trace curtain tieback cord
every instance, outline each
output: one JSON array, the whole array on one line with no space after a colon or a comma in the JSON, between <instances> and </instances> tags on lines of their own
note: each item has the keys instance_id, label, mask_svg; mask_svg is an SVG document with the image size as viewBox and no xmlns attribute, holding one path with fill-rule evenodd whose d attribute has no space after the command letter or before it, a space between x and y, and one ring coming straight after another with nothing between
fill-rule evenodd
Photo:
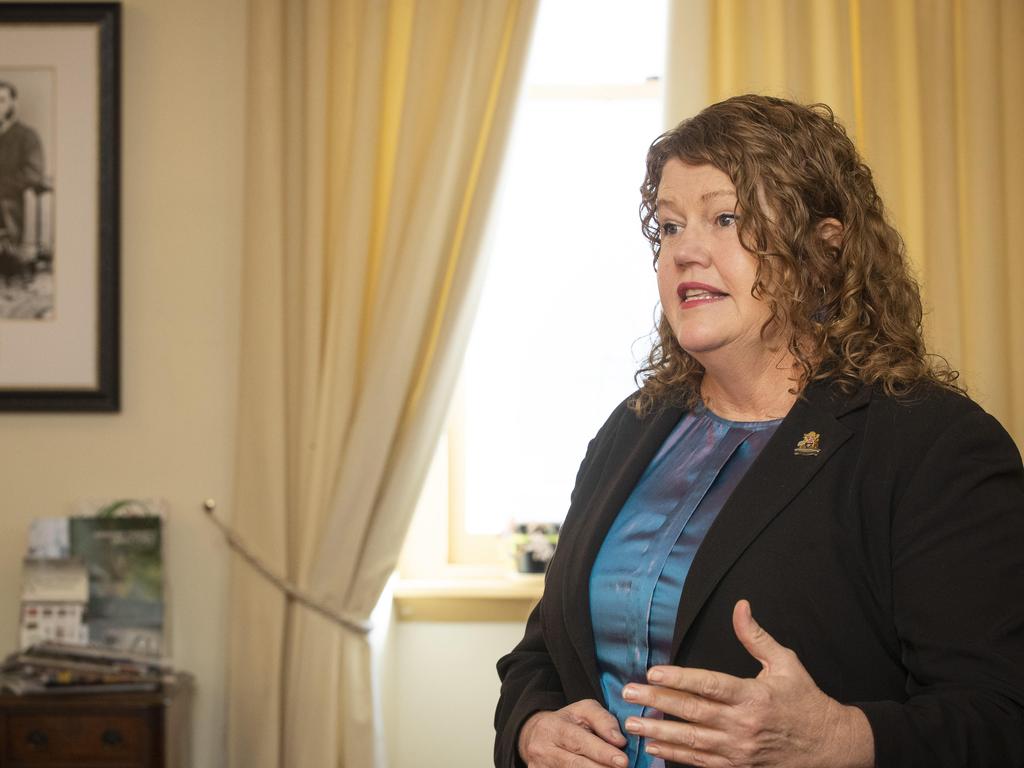
<instances>
[{"instance_id":1,"label":"curtain tieback cord","mask_svg":"<svg viewBox=\"0 0 1024 768\"><path fill-rule=\"evenodd\" d=\"M258 573L282 592L288 600L294 601L315 612L344 629L360 635L367 635L373 627L370 622L339 612L299 588L291 582L274 573L262 560L252 553L236 533L215 515L216 501L208 497L201 506L207 517L221 532L228 546L253 568Z\"/></svg>"}]
</instances>

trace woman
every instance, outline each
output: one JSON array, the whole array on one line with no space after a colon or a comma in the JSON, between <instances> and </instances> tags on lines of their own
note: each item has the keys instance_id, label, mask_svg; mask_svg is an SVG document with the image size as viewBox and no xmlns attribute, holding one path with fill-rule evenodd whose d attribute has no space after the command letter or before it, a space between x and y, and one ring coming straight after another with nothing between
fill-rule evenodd
<instances>
[{"instance_id":1,"label":"woman","mask_svg":"<svg viewBox=\"0 0 1024 768\"><path fill-rule=\"evenodd\" d=\"M644 232L652 244L663 315L639 391L615 410L587 449L543 595L518 646L497 664L503 689L496 713L496 766L916 766L1024 766L1024 469L1014 443L996 421L957 389L956 374L926 353L921 332L921 302L899 236L887 222L869 170L826 106L806 107L769 97L741 96L712 106L657 139L649 151L641 207Z\"/></svg>"}]
</instances>

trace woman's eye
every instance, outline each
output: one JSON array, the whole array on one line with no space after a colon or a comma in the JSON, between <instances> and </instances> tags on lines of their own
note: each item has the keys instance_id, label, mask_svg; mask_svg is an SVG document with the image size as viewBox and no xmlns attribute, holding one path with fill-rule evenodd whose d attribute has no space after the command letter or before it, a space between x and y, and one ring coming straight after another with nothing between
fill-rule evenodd
<instances>
[{"instance_id":1,"label":"woman's eye","mask_svg":"<svg viewBox=\"0 0 1024 768\"><path fill-rule=\"evenodd\" d=\"M665 236L670 236L678 234L681 230L680 225L672 222L667 222L661 225L661 233Z\"/></svg>"},{"instance_id":2,"label":"woman's eye","mask_svg":"<svg viewBox=\"0 0 1024 768\"><path fill-rule=\"evenodd\" d=\"M716 223L723 228L733 226L739 217L734 213L723 213L716 216Z\"/></svg>"}]
</instances>

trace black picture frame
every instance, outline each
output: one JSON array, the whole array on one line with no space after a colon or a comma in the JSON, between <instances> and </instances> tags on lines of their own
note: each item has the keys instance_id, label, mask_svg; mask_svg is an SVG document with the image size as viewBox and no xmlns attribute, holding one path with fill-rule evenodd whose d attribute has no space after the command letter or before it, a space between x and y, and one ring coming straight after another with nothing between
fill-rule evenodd
<instances>
[{"instance_id":1,"label":"black picture frame","mask_svg":"<svg viewBox=\"0 0 1024 768\"><path fill-rule=\"evenodd\" d=\"M44 261L44 250L35 243L23 253L36 255L27 275L0 273L0 291L45 291L38 285L49 285L48 304L27 320L12 314L0 316L0 412L116 412L120 410L120 177L121 118L121 3L0 3L0 81L6 72L53 84L39 100L53 140L56 171L41 195L52 200L52 208L41 209L31 225L41 231L42 220L53 234L49 242L49 264Z\"/></svg>"}]
</instances>

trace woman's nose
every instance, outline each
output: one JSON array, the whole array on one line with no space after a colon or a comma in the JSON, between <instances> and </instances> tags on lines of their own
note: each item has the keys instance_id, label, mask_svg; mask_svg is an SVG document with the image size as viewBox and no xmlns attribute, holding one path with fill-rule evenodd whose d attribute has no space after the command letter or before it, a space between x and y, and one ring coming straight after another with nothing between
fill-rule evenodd
<instances>
[{"instance_id":1,"label":"woman's nose","mask_svg":"<svg viewBox=\"0 0 1024 768\"><path fill-rule=\"evenodd\" d=\"M662 250L666 252L677 266L684 266L691 264L706 266L710 260L710 250L707 236L703 234L696 228L690 227L662 243Z\"/></svg>"}]
</instances>

